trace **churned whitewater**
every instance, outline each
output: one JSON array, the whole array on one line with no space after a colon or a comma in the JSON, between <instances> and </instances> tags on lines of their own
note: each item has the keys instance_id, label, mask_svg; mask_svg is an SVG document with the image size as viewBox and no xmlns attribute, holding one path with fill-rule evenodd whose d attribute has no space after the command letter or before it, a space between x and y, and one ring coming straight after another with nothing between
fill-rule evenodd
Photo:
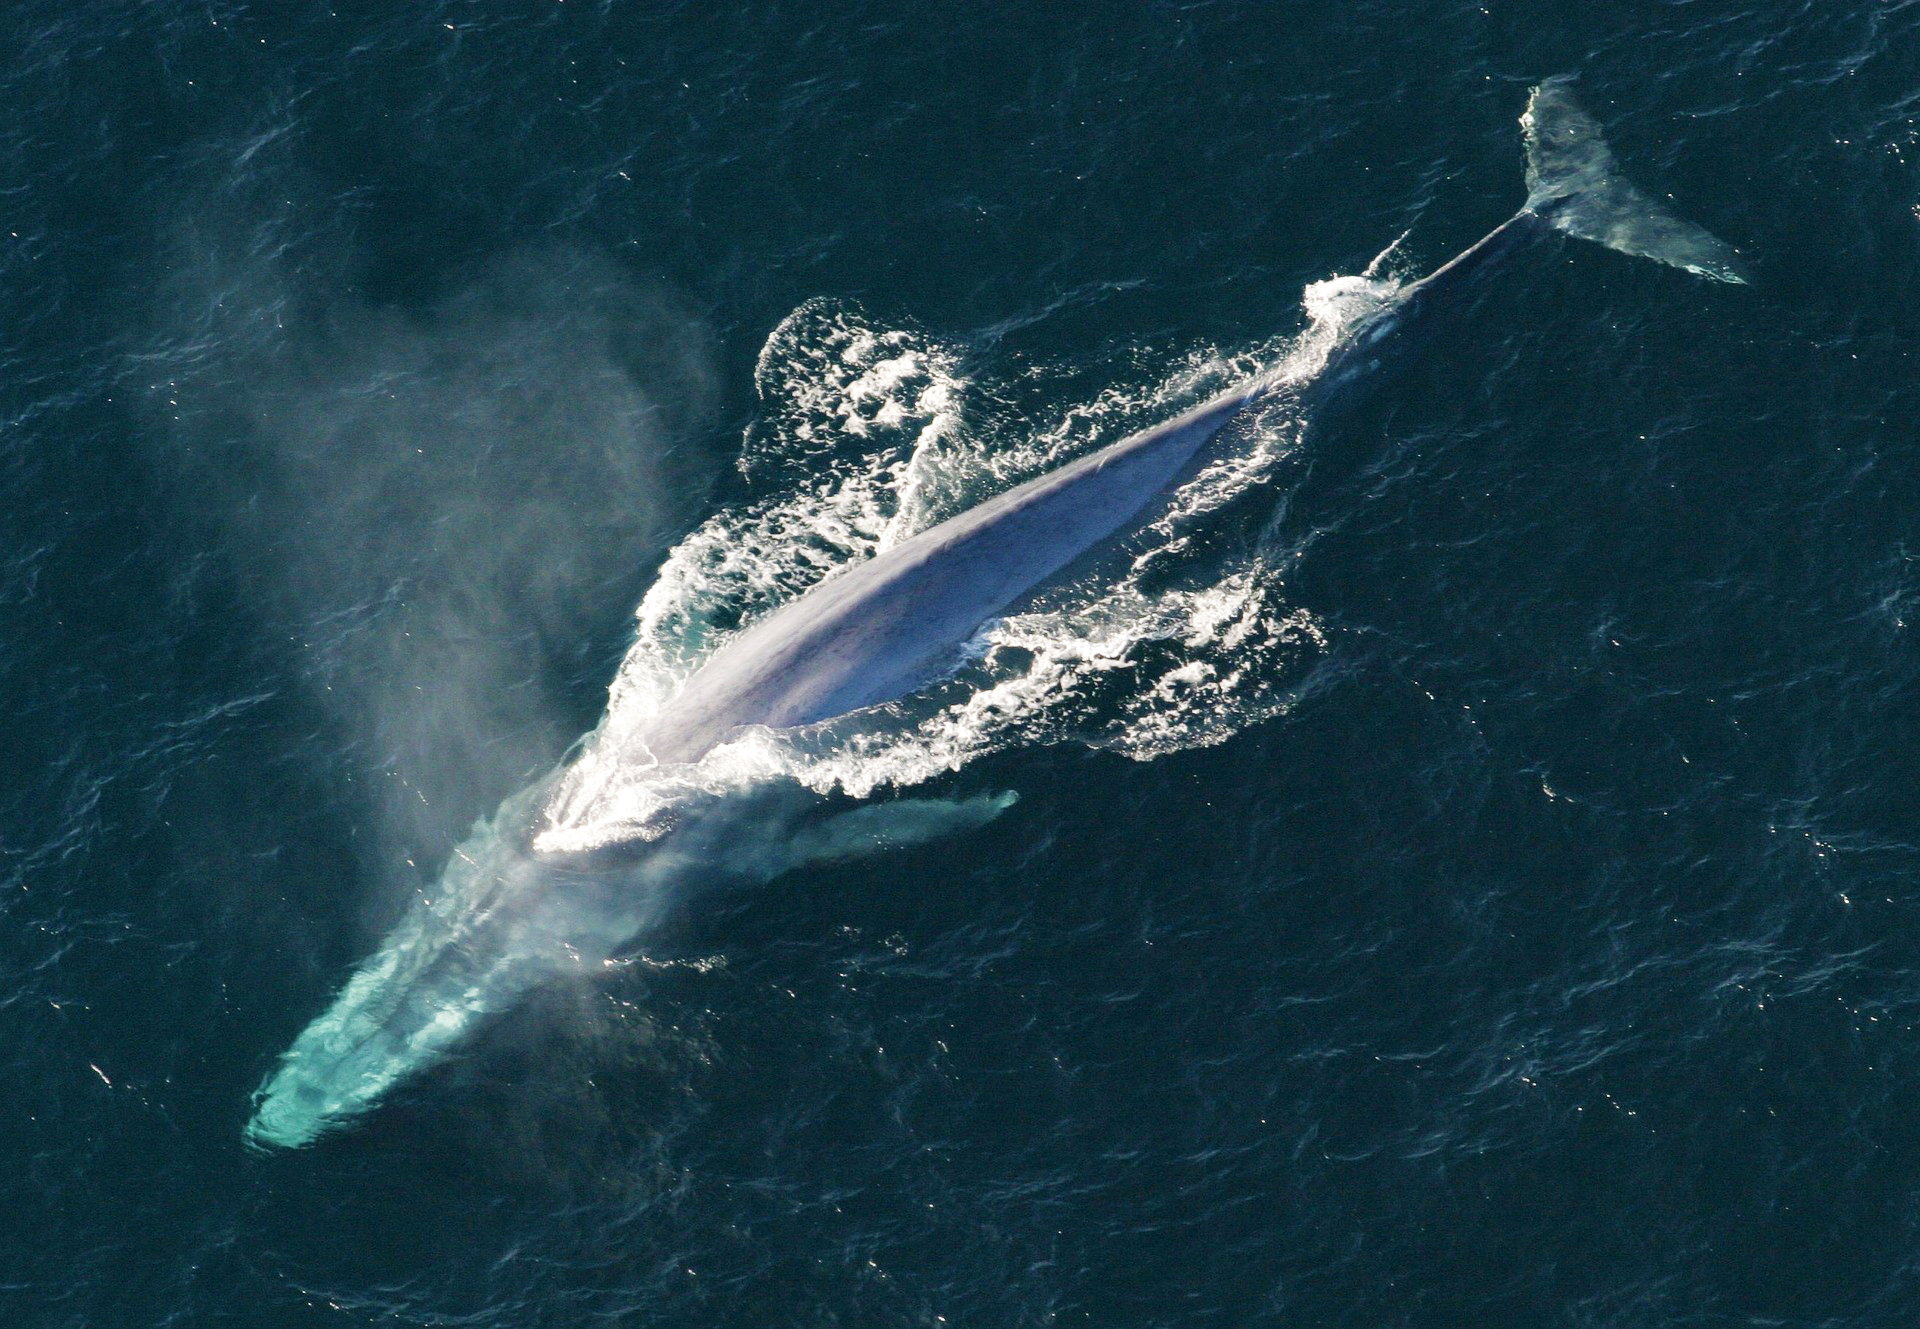
<instances>
[{"instance_id":1,"label":"churned whitewater","mask_svg":"<svg viewBox=\"0 0 1920 1329\"><path fill-rule=\"evenodd\" d=\"M0 1173L0 1322L11 1329L876 1325L1908 1328L1920 1313L1920 811L1920 494L1913 292L1920 262L1920 8L1910 4L783 6L31 3L0 14L0 748ZM701 668L787 607L954 517L1266 373L1283 382L1119 540L984 622L919 689L793 732L747 727L671 770L648 759L648 731ZM1452 293L1418 341L1367 337ZM1545 86L1531 165L1517 121Z\"/></svg>"},{"instance_id":2,"label":"churned whitewater","mask_svg":"<svg viewBox=\"0 0 1920 1329\"><path fill-rule=\"evenodd\" d=\"M773 334L759 360L757 388L767 416L750 434L739 466L746 474L807 475L805 486L714 517L674 549L639 608L636 637L612 685L608 714L558 781L535 844L550 851L582 851L649 834L684 789L710 793L782 777L816 791L864 798L885 787L908 787L1012 745L1080 736L1069 716L1087 710L1104 674L1126 662L1126 698L1096 740L1140 758L1222 738L1274 712L1230 685L1239 672L1276 675L1317 637L1311 615L1288 607L1276 579L1261 577L1258 547L1224 557L1188 552L1209 514L1243 496L1292 450L1301 423L1285 385L1308 384L1349 325L1391 298L1392 283L1338 278L1308 290L1309 331L1229 357L1199 351L1175 375L1143 391L1116 390L1075 410L1052 428L1011 442L990 417L969 420L970 387L946 368L953 359L907 332L868 328L856 310L803 305ZM730 630L977 502L1100 444L1190 407L1256 374L1269 374L1284 386L1228 427L1228 436L1195 478L1171 495L1141 535L1105 568L1046 591L1040 603L985 623L949 680L835 735L762 729L738 735L692 769L672 767L664 783L643 739L647 725ZM1141 664L1162 641L1180 656L1159 674Z\"/></svg>"}]
</instances>

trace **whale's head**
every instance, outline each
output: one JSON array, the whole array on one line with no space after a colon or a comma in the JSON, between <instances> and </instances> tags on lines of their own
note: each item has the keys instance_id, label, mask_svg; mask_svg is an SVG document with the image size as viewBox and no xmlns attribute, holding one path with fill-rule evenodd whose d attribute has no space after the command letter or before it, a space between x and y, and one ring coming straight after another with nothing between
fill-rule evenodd
<instances>
[{"instance_id":1,"label":"whale's head","mask_svg":"<svg viewBox=\"0 0 1920 1329\"><path fill-rule=\"evenodd\" d=\"M569 975L591 975L655 922L672 899L722 885L765 882L803 864L850 858L951 835L990 822L1014 802L1011 793L822 806L817 796L796 785L769 784L739 791L731 798L688 801L670 831L651 841L610 840L589 849L539 851L531 798L512 800L456 850L438 884L412 907L379 951L355 970L330 1007L299 1035L258 1090L245 1138L255 1147L298 1148L366 1113L397 1085L438 1062L488 1018L537 987Z\"/></svg>"},{"instance_id":2,"label":"whale's head","mask_svg":"<svg viewBox=\"0 0 1920 1329\"><path fill-rule=\"evenodd\" d=\"M256 1093L246 1139L255 1146L303 1147L374 1106L393 1086L436 1062L488 1016L561 974L594 970L632 932L632 920L614 917L606 903L617 896L609 872L588 871L585 864L527 853L523 837L499 835L484 825L460 847L429 895L417 901L383 946L352 975L329 1008L298 1036Z\"/></svg>"}]
</instances>

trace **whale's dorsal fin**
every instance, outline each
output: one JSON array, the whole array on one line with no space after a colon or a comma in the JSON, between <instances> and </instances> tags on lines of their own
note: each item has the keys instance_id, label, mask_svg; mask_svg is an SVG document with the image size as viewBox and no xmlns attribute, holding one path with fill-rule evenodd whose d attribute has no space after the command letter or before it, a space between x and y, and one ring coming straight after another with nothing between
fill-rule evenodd
<instances>
[{"instance_id":1,"label":"whale's dorsal fin","mask_svg":"<svg viewBox=\"0 0 1920 1329\"><path fill-rule=\"evenodd\" d=\"M1742 283L1748 279L1745 265L1733 248L1707 231L1684 220L1621 176L1597 125L1572 96L1569 77L1549 79L1534 89L1521 123L1526 134L1528 209L1562 231L1629 254L1647 257L1721 282Z\"/></svg>"}]
</instances>

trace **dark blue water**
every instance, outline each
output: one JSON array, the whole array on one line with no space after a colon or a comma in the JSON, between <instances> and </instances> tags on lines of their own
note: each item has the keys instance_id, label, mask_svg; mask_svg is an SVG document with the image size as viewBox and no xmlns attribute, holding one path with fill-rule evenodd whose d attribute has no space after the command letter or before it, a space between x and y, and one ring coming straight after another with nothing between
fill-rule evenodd
<instances>
[{"instance_id":1,"label":"dark blue water","mask_svg":"<svg viewBox=\"0 0 1920 1329\"><path fill-rule=\"evenodd\" d=\"M631 5L16 4L0 21L0 905L0 1320L9 1325L1910 1325L1920 1310L1920 452L1913 440L1920 257L1920 7L1908 4ZM853 454L899 425L835 375L845 336L899 334L953 387L968 443L987 458L1112 419L1194 366L1264 357L1301 331L1306 284L1361 268L1404 231L1394 271L1425 272L1506 218L1523 197L1517 118L1531 82L1569 71L1633 178L1742 250L1754 283L1731 288L1571 241L1536 247L1482 286L1434 345L1294 442L1207 536L1292 622L1287 649L1251 652L1216 742L1125 743L1127 679L1058 708L1046 742L1001 744L907 793L1020 795L998 821L958 838L681 900L627 965L531 999L353 1128L294 1153L246 1149L250 1094L468 829L596 724L655 571L703 520L810 492L809 453L740 468L810 409ZM829 332L774 338L810 300Z\"/></svg>"}]
</instances>

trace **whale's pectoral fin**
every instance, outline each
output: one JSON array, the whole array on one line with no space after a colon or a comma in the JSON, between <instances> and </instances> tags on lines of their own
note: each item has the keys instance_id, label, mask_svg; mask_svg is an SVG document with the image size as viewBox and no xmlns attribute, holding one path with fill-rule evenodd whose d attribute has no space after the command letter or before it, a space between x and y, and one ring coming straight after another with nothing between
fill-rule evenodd
<instances>
[{"instance_id":1,"label":"whale's pectoral fin","mask_svg":"<svg viewBox=\"0 0 1920 1329\"><path fill-rule=\"evenodd\" d=\"M795 834L787 845L782 868L787 870L816 862L858 857L919 844L974 829L989 823L1017 801L1017 795L1010 791L961 799L905 799L859 808L830 817Z\"/></svg>"},{"instance_id":2,"label":"whale's pectoral fin","mask_svg":"<svg viewBox=\"0 0 1920 1329\"><path fill-rule=\"evenodd\" d=\"M1521 123L1526 134L1528 209L1562 231L1626 253L1650 258L1716 280L1740 284L1748 280L1745 265L1733 248L1704 229L1682 219L1621 176L1596 123L1572 97L1567 77L1550 79L1534 89Z\"/></svg>"}]
</instances>

